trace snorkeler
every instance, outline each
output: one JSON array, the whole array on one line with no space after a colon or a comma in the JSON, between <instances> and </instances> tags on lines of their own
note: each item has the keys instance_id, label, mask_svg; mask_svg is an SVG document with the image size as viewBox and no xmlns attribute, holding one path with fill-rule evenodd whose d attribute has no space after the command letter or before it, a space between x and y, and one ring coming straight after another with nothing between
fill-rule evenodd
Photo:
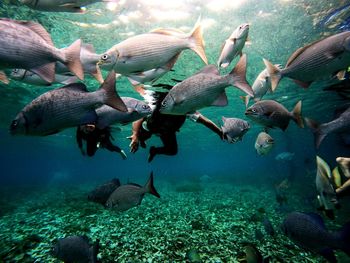
<instances>
[{"instance_id":1,"label":"snorkeler","mask_svg":"<svg viewBox=\"0 0 350 263\"><path fill-rule=\"evenodd\" d=\"M120 148L112 143L111 139L113 140L109 127L102 129L97 128L94 124L87 124L85 125L78 126L76 133L76 139L81 152L83 155L87 154L89 157L93 156L99 147L104 148L112 152L118 152L124 160L127 157L124 151ZM86 142L86 153L83 148L83 140L87 141Z\"/></svg>"}]
</instances>

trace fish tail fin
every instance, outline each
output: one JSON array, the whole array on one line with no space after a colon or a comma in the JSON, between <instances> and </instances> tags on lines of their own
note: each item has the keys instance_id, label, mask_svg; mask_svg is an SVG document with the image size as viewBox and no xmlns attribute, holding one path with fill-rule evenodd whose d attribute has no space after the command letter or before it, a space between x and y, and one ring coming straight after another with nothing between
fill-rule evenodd
<instances>
[{"instance_id":1,"label":"fish tail fin","mask_svg":"<svg viewBox=\"0 0 350 263\"><path fill-rule=\"evenodd\" d=\"M100 241L101 240L97 239L93 246L90 248L91 254L91 261L92 263L96 263L98 262L97 260L97 256L99 252L99 247L100 247L99 243Z\"/></svg>"},{"instance_id":2,"label":"fish tail fin","mask_svg":"<svg viewBox=\"0 0 350 263\"><path fill-rule=\"evenodd\" d=\"M298 101L291 113L292 113L292 115L293 119L300 128L304 128L303 117L302 119L301 111L302 105L302 101L300 101L302 100Z\"/></svg>"},{"instance_id":3,"label":"fish tail fin","mask_svg":"<svg viewBox=\"0 0 350 263\"><path fill-rule=\"evenodd\" d=\"M72 73L74 73L79 79L83 80L84 78L84 71L80 59L81 41L82 40L78 39L68 47L63 49L64 55L65 53L65 59L64 63Z\"/></svg>"},{"instance_id":4,"label":"fish tail fin","mask_svg":"<svg viewBox=\"0 0 350 263\"><path fill-rule=\"evenodd\" d=\"M318 149L320 145L323 140L327 135L327 133L323 131L323 130L319 124L315 121L311 119L307 118L305 118L306 125L309 127L314 135L314 137L315 147Z\"/></svg>"},{"instance_id":5,"label":"fish tail fin","mask_svg":"<svg viewBox=\"0 0 350 263\"><path fill-rule=\"evenodd\" d=\"M152 171L148 180L145 186L145 188L147 191L149 193L159 198L160 198L160 196L156 189L155 188L153 182L153 171Z\"/></svg>"},{"instance_id":6,"label":"fish tail fin","mask_svg":"<svg viewBox=\"0 0 350 263\"><path fill-rule=\"evenodd\" d=\"M246 54L243 54L240 58L238 62L231 72L229 74L229 83L234 86L240 89L250 96L254 98L254 93L251 87L248 83L246 79L246 66L247 62L246 58Z\"/></svg>"},{"instance_id":7,"label":"fish tail fin","mask_svg":"<svg viewBox=\"0 0 350 263\"><path fill-rule=\"evenodd\" d=\"M192 43L190 47L194 52L198 54L205 64L208 64L208 61L205 53L203 36L202 32L202 28L200 22L200 18L199 18L190 34L189 40L190 39Z\"/></svg>"},{"instance_id":8,"label":"fish tail fin","mask_svg":"<svg viewBox=\"0 0 350 263\"><path fill-rule=\"evenodd\" d=\"M265 65L270 76L271 80L271 91L274 92L277 87L278 84L281 78L281 70L279 67L274 65L269 61L265 59L263 59Z\"/></svg>"},{"instance_id":9,"label":"fish tail fin","mask_svg":"<svg viewBox=\"0 0 350 263\"><path fill-rule=\"evenodd\" d=\"M246 107L247 108L251 97L248 95L244 96L240 96L240 98L244 103Z\"/></svg>"},{"instance_id":10,"label":"fish tail fin","mask_svg":"<svg viewBox=\"0 0 350 263\"><path fill-rule=\"evenodd\" d=\"M112 70L107 77L101 86L99 90L101 90L105 92L105 98L104 103L120 111L124 112L128 111L126 106L118 94L115 87L116 79L116 75L114 71Z\"/></svg>"}]
</instances>

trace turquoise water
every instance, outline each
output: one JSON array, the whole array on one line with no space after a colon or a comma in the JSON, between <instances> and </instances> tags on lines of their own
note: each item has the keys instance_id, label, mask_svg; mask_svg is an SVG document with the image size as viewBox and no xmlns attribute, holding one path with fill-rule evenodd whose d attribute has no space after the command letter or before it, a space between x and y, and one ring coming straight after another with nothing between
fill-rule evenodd
<instances>
[{"instance_id":1,"label":"turquoise water","mask_svg":"<svg viewBox=\"0 0 350 263\"><path fill-rule=\"evenodd\" d=\"M324 262L323 258L297 247L279 231L275 238L264 234L263 240L257 240L254 235L255 229L263 229L261 219L251 220L260 207L264 208L263 216L269 217L277 231L287 211L279 211L273 187L287 177L291 181L287 192L288 210L317 211L315 181L316 169L315 155L320 155L334 168L337 156L349 156L349 148L334 134L329 135L318 150L314 149L313 135L309 129L299 129L293 121L285 132L275 129L269 132L275 140L275 148L266 156L258 156L254 148L256 136L263 129L244 117L245 106L239 98L242 92L237 89L227 88L229 105L225 107L207 107L200 112L221 126L221 116L243 118L250 122L251 128L240 143L228 144L199 124L187 120L177 135L179 151L176 156L156 156L153 162L147 163L149 146L162 144L155 135L147 143L148 148L129 154L129 140L125 138L131 134L131 125L122 126L120 131L113 134L115 141L128 155L127 160L122 160L119 155L100 149L93 158L81 156L75 140L75 129L67 129L57 134L45 137L14 137L8 134L9 125L18 112L28 103L41 94L56 87L37 87L12 80L9 85L0 84L0 158L1 162L0 223L0 257L3 262L57 262L48 251L55 239L83 233L93 240L100 239L101 247L99 257L102 262L185 262L186 252L193 248L199 252L204 262L239 262L245 241L253 242L264 256L275 262ZM115 7L102 3L87 5L85 14L42 12L30 9L16 1L0 1L0 16L21 20L31 20L41 23L50 34L56 47L65 47L79 38L93 45L98 55L131 36L147 32L156 28L176 28L189 32L200 16L202 21L206 55L210 64L216 64L221 45L238 25L246 22L250 24L249 37L251 44L244 47L243 51L248 56L247 79L250 85L264 68L262 58L268 58L271 62L284 64L296 49L328 35L340 32L337 27L345 16L324 26L320 21L334 9L347 3L347 1L230 0L150 1L119 1ZM277 100L290 111L299 100L303 100L302 115L324 122L332 121L334 109L350 103L335 92L325 91L316 84L305 90L286 77L280 83L275 93L269 93L263 98ZM86 196L95 186L118 176L124 184L129 181L144 185L151 170L155 174L155 185L162 199L146 195L142 205L120 214L88 202ZM171 79L186 79L205 65L193 51L185 50L172 70L156 82L174 84ZM333 222L325 218L327 227L335 229L349 220L349 200L344 198ZM121 96L129 96L141 99L124 76L117 80L117 90ZM291 161L276 161L275 156L282 152L296 153ZM87 75L84 81L91 92L100 86L95 79ZM349 258L342 252L337 252L338 262L349 262ZM232 65L226 70L221 70L222 75L230 71ZM186 191L182 191L180 186L187 186Z\"/></svg>"}]
</instances>

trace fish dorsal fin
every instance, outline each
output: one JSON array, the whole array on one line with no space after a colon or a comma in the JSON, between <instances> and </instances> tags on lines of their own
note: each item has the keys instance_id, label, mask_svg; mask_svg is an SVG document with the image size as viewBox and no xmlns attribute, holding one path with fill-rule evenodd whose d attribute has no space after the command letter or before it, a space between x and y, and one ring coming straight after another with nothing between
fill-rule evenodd
<instances>
[{"instance_id":1,"label":"fish dorsal fin","mask_svg":"<svg viewBox=\"0 0 350 263\"><path fill-rule=\"evenodd\" d=\"M203 68L198 72L195 74L212 74L219 75L219 72L216 66L211 64L212 65L208 65Z\"/></svg>"},{"instance_id":2,"label":"fish dorsal fin","mask_svg":"<svg viewBox=\"0 0 350 263\"><path fill-rule=\"evenodd\" d=\"M211 105L214 106L226 106L228 103L227 97L225 92L221 93Z\"/></svg>"},{"instance_id":3,"label":"fish dorsal fin","mask_svg":"<svg viewBox=\"0 0 350 263\"><path fill-rule=\"evenodd\" d=\"M144 187L140 185L135 183L129 183L125 185L130 185L135 186L141 188L142 188Z\"/></svg>"},{"instance_id":4,"label":"fish dorsal fin","mask_svg":"<svg viewBox=\"0 0 350 263\"><path fill-rule=\"evenodd\" d=\"M48 44L52 46L54 46L50 35L42 25L38 23L31 21L20 21L8 20L10 21L26 27L33 31L34 32L38 35Z\"/></svg>"},{"instance_id":5,"label":"fish dorsal fin","mask_svg":"<svg viewBox=\"0 0 350 263\"><path fill-rule=\"evenodd\" d=\"M81 49L83 49L87 51L92 53L96 53L93 45L92 44L88 44L82 43L81 45Z\"/></svg>"},{"instance_id":6,"label":"fish dorsal fin","mask_svg":"<svg viewBox=\"0 0 350 263\"><path fill-rule=\"evenodd\" d=\"M86 85L82 83L71 83L73 84L69 84L64 86L58 89L66 89L75 90L79 91L88 92Z\"/></svg>"},{"instance_id":7,"label":"fish dorsal fin","mask_svg":"<svg viewBox=\"0 0 350 263\"><path fill-rule=\"evenodd\" d=\"M158 28L153 30L152 30L148 33L160 34L164 35L179 36L184 35L182 36L186 37L186 34L182 31L177 29L169 28Z\"/></svg>"},{"instance_id":8,"label":"fish dorsal fin","mask_svg":"<svg viewBox=\"0 0 350 263\"><path fill-rule=\"evenodd\" d=\"M289 58L285 66L286 67L287 67L300 55L308 48L313 45L321 41L323 39L316 41L307 45L303 47L298 48Z\"/></svg>"}]
</instances>

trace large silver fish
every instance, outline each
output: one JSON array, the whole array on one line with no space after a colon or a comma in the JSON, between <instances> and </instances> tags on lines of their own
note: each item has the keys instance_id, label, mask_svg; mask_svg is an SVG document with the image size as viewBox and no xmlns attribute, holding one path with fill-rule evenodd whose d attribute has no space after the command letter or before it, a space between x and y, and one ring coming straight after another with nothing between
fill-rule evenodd
<instances>
[{"instance_id":1,"label":"large silver fish","mask_svg":"<svg viewBox=\"0 0 350 263\"><path fill-rule=\"evenodd\" d=\"M100 129L102 129L114 124L120 124L124 125L132 122L142 118L152 113L151 107L146 103L140 100L134 98L128 97L120 97L126 106L128 111L124 112L117 110L107 105L103 105L102 107L95 109L98 117L96 126Z\"/></svg>"},{"instance_id":2,"label":"large silver fish","mask_svg":"<svg viewBox=\"0 0 350 263\"><path fill-rule=\"evenodd\" d=\"M176 58L183 50L190 49L197 53L203 61L207 64L207 60L204 49L204 42L203 42L201 25L197 22L192 32L185 37L182 34L176 33L168 29L158 29L151 32L131 37L121 42L114 46L102 55L98 65L102 65L106 64L111 65L116 72L125 75L129 75L135 73L144 72L152 69L156 69L165 65Z\"/></svg>"},{"instance_id":3,"label":"large silver fish","mask_svg":"<svg viewBox=\"0 0 350 263\"><path fill-rule=\"evenodd\" d=\"M109 0L18 0L22 3L33 9L50 12L78 12L80 13L85 11L81 8L87 5L99 2L113 2L113 0L107 1Z\"/></svg>"},{"instance_id":4,"label":"large silver fish","mask_svg":"<svg viewBox=\"0 0 350 263\"><path fill-rule=\"evenodd\" d=\"M305 118L306 123L308 127L310 127L314 135L316 148L320 148L319 147L321 143L328 134L338 132L349 132L350 130L350 107L345 111L337 118L327 123L319 124L313 120L309 118Z\"/></svg>"},{"instance_id":5,"label":"large silver fish","mask_svg":"<svg viewBox=\"0 0 350 263\"><path fill-rule=\"evenodd\" d=\"M55 62L59 61L66 65L78 78L83 79L84 77L83 69L80 60L80 54L81 40L75 41L70 47L62 49L58 49L54 47L50 36L44 28L40 24L30 21L20 21L2 18L0 20L0 68L20 68L29 70L39 75L41 78L50 83L54 81L55 73ZM0 76L0 80L8 84L8 80L3 72Z\"/></svg>"},{"instance_id":6,"label":"large silver fish","mask_svg":"<svg viewBox=\"0 0 350 263\"><path fill-rule=\"evenodd\" d=\"M250 129L250 126L248 122L244 120L237 118L228 118L222 117L223 125L221 128L224 136L230 144L239 141L241 141L246 132Z\"/></svg>"},{"instance_id":7,"label":"large silver fish","mask_svg":"<svg viewBox=\"0 0 350 263\"><path fill-rule=\"evenodd\" d=\"M241 55L242 55L242 50L247 40L249 29L249 24L244 23L239 26L235 29L231 35L225 42L222 48L222 50L219 59L217 63L219 68L220 67L226 68L236 56Z\"/></svg>"},{"instance_id":8,"label":"large silver fish","mask_svg":"<svg viewBox=\"0 0 350 263\"><path fill-rule=\"evenodd\" d=\"M286 77L293 79L300 85L307 88L313 81L325 78L326 77L340 73L342 73L337 76L341 76L350 65L350 31L346 31L338 34L333 35L321 40L316 41L304 47L298 49L290 56L284 69L281 70L264 59L265 64L271 77L272 89L274 91L278 84L281 78Z\"/></svg>"},{"instance_id":9,"label":"large silver fish","mask_svg":"<svg viewBox=\"0 0 350 263\"><path fill-rule=\"evenodd\" d=\"M331 171L329 166L323 159L316 155L317 168L317 172L315 180L316 185L316 189L318 193L317 199L318 199L321 209L325 211L325 213L329 218L334 219L334 211L333 213L334 208L339 208L339 203L337 198L336 193L331 183Z\"/></svg>"},{"instance_id":10,"label":"large silver fish","mask_svg":"<svg viewBox=\"0 0 350 263\"><path fill-rule=\"evenodd\" d=\"M296 122L299 127L303 128L303 120L301 114L301 109L302 103L300 100L295 106L291 113L281 104L273 100L262 100L257 102L250 107L245 111L245 115L254 121L264 126L269 128L273 128L277 127L285 131L288 126L291 119Z\"/></svg>"},{"instance_id":11,"label":"large silver fish","mask_svg":"<svg viewBox=\"0 0 350 263\"><path fill-rule=\"evenodd\" d=\"M106 203L107 208L112 208L120 212L125 211L133 207L140 205L145 194L149 193L159 198L160 196L155 188L153 184L153 171L144 187L136 184L128 184L120 186L113 192Z\"/></svg>"},{"instance_id":12,"label":"large silver fish","mask_svg":"<svg viewBox=\"0 0 350 263\"><path fill-rule=\"evenodd\" d=\"M255 148L259 156L260 155L265 155L269 153L272 149L274 145L274 140L270 135L265 132L260 132L257 137L256 140L255 144Z\"/></svg>"},{"instance_id":13,"label":"large silver fish","mask_svg":"<svg viewBox=\"0 0 350 263\"><path fill-rule=\"evenodd\" d=\"M215 65L209 65L207 66L196 74L188 78L174 86L163 100L161 104L160 112L164 114L183 115L194 112L202 108L210 106L226 106L228 103L225 88L231 85L240 89L253 97L253 92L246 80L246 55L243 55L233 70L227 75L221 77Z\"/></svg>"},{"instance_id":14,"label":"large silver fish","mask_svg":"<svg viewBox=\"0 0 350 263\"><path fill-rule=\"evenodd\" d=\"M75 76L69 75L55 74L55 80L51 83L42 79L36 74L28 70L22 69L12 69L11 73L10 74L10 78L21 82L33 85L40 86L48 86L52 84L58 83L66 85L77 82L78 78Z\"/></svg>"},{"instance_id":15,"label":"large silver fish","mask_svg":"<svg viewBox=\"0 0 350 263\"><path fill-rule=\"evenodd\" d=\"M10 127L11 134L16 135L30 135L43 136L53 134L69 127L75 127L79 125L96 122L97 118L95 108L103 104L107 104L121 111L126 111L127 109L123 102L115 91L115 73L111 72L98 90L94 92L88 92L85 85L81 83L70 84L61 88L49 91L38 97L24 107L13 121Z\"/></svg>"}]
</instances>

